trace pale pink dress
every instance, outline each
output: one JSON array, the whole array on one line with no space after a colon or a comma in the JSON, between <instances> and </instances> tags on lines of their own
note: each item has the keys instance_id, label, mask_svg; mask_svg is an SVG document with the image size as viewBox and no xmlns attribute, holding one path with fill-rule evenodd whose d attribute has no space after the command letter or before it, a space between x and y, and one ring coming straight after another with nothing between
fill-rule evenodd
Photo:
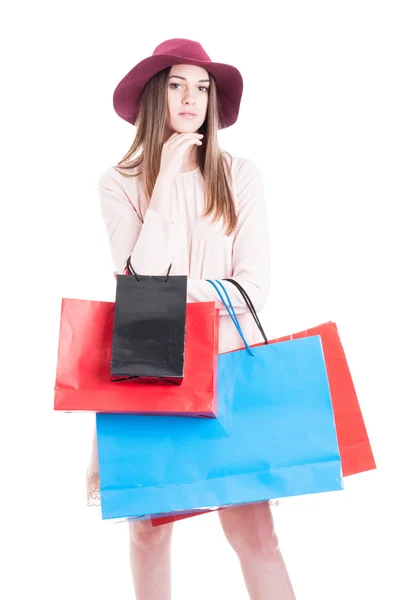
<instances>
[{"instance_id":1,"label":"pale pink dress","mask_svg":"<svg viewBox=\"0 0 398 600\"><path fill-rule=\"evenodd\" d=\"M223 235L221 222L213 223L211 217L203 217L204 207L204 180L199 168L178 175L175 181L172 196L164 199L164 216L149 208L143 189L142 176L126 178L111 167L102 174L99 181L99 192L101 211L108 236L113 262L117 273L123 273L127 258L131 254L131 264L137 273L145 275L164 275L172 264L170 275L188 275L187 302L214 301L220 310L219 354L243 347L242 340L212 285L205 280L232 277L239 281L249 294L258 312L263 308L268 296L270 276L270 253L267 212L261 171L252 160L238 157L224 158L231 171L232 189L238 217L238 227L230 236ZM246 339L250 344L261 342L262 338L246 305L237 288L229 282L223 282L230 296ZM87 496L89 505L100 503L96 433L94 426L93 444L90 462L87 472Z\"/></svg>"}]
</instances>

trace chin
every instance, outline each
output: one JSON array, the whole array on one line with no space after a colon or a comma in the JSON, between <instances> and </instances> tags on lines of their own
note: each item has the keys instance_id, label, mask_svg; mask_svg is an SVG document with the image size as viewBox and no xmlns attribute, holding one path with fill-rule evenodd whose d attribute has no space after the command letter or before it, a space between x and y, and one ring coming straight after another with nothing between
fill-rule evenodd
<instances>
[{"instance_id":1,"label":"chin","mask_svg":"<svg viewBox=\"0 0 398 600\"><path fill-rule=\"evenodd\" d=\"M174 128L174 131L178 133L196 133L198 129L197 127L189 127L179 126Z\"/></svg>"},{"instance_id":2,"label":"chin","mask_svg":"<svg viewBox=\"0 0 398 600\"><path fill-rule=\"evenodd\" d=\"M171 127L172 130L178 133L193 133L197 132L200 127L197 123L186 121L181 122L177 122L172 124Z\"/></svg>"}]
</instances>

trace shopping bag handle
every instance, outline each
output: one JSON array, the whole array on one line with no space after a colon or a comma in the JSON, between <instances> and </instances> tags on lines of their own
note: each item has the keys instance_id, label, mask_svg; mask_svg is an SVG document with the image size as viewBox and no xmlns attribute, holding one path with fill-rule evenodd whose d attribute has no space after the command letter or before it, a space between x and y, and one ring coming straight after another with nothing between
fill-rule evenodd
<instances>
[{"instance_id":1,"label":"shopping bag handle","mask_svg":"<svg viewBox=\"0 0 398 600\"><path fill-rule=\"evenodd\" d=\"M134 275L135 279L138 281L140 281L137 274L133 268L131 264L131 257L129 256L126 263L126 269L127 273L126 274ZM167 282L169 277L170 269L171 271L172 264L170 263L166 276L165 282Z\"/></svg>"},{"instance_id":2,"label":"shopping bag handle","mask_svg":"<svg viewBox=\"0 0 398 600\"><path fill-rule=\"evenodd\" d=\"M233 322L239 333L242 339L247 350L251 356L255 356L252 350L249 346L246 340L237 318L236 314L229 296L227 291L223 285L219 280L214 281L209 279L205 280L210 283L215 289ZM226 300L225 300L216 284L216 281L223 290L227 298L229 305L228 305Z\"/></svg>"},{"instance_id":3,"label":"shopping bag handle","mask_svg":"<svg viewBox=\"0 0 398 600\"><path fill-rule=\"evenodd\" d=\"M268 340L264 331L257 313L255 309L252 301L246 290L242 287L240 283L235 280L231 278L226 278L222 281L228 281L234 285L239 290L247 305L263 337L266 344L268 344Z\"/></svg>"}]
</instances>

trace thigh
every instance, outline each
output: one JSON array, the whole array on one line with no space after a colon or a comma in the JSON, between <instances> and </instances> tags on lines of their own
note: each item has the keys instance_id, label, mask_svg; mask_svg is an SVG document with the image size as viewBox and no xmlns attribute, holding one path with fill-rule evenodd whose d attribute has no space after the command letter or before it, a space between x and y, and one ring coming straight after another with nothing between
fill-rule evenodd
<instances>
[{"instance_id":1,"label":"thigh","mask_svg":"<svg viewBox=\"0 0 398 600\"><path fill-rule=\"evenodd\" d=\"M91 451L89 461L88 471L91 473L99 473L98 456L98 450L97 437L96 422L94 421L93 429L92 434Z\"/></svg>"}]
</instances>

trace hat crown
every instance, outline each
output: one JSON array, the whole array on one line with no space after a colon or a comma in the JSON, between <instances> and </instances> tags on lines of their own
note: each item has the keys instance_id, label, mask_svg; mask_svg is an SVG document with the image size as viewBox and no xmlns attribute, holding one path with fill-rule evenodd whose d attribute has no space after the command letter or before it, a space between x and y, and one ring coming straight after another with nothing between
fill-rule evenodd
<instances>
[{"instance_id":1,"label":"hat crown","mask_svg":"<svg viewBox=\"0 0 398 600\"><path fill-rule=\"evenodd\" d=\"M182 38L174 38L163 42L156 47L153 53L153 56L162 55L170 55L194 60L211 62L212 61L199 42L194 41Z\"/></svg>"}]
</instances>

